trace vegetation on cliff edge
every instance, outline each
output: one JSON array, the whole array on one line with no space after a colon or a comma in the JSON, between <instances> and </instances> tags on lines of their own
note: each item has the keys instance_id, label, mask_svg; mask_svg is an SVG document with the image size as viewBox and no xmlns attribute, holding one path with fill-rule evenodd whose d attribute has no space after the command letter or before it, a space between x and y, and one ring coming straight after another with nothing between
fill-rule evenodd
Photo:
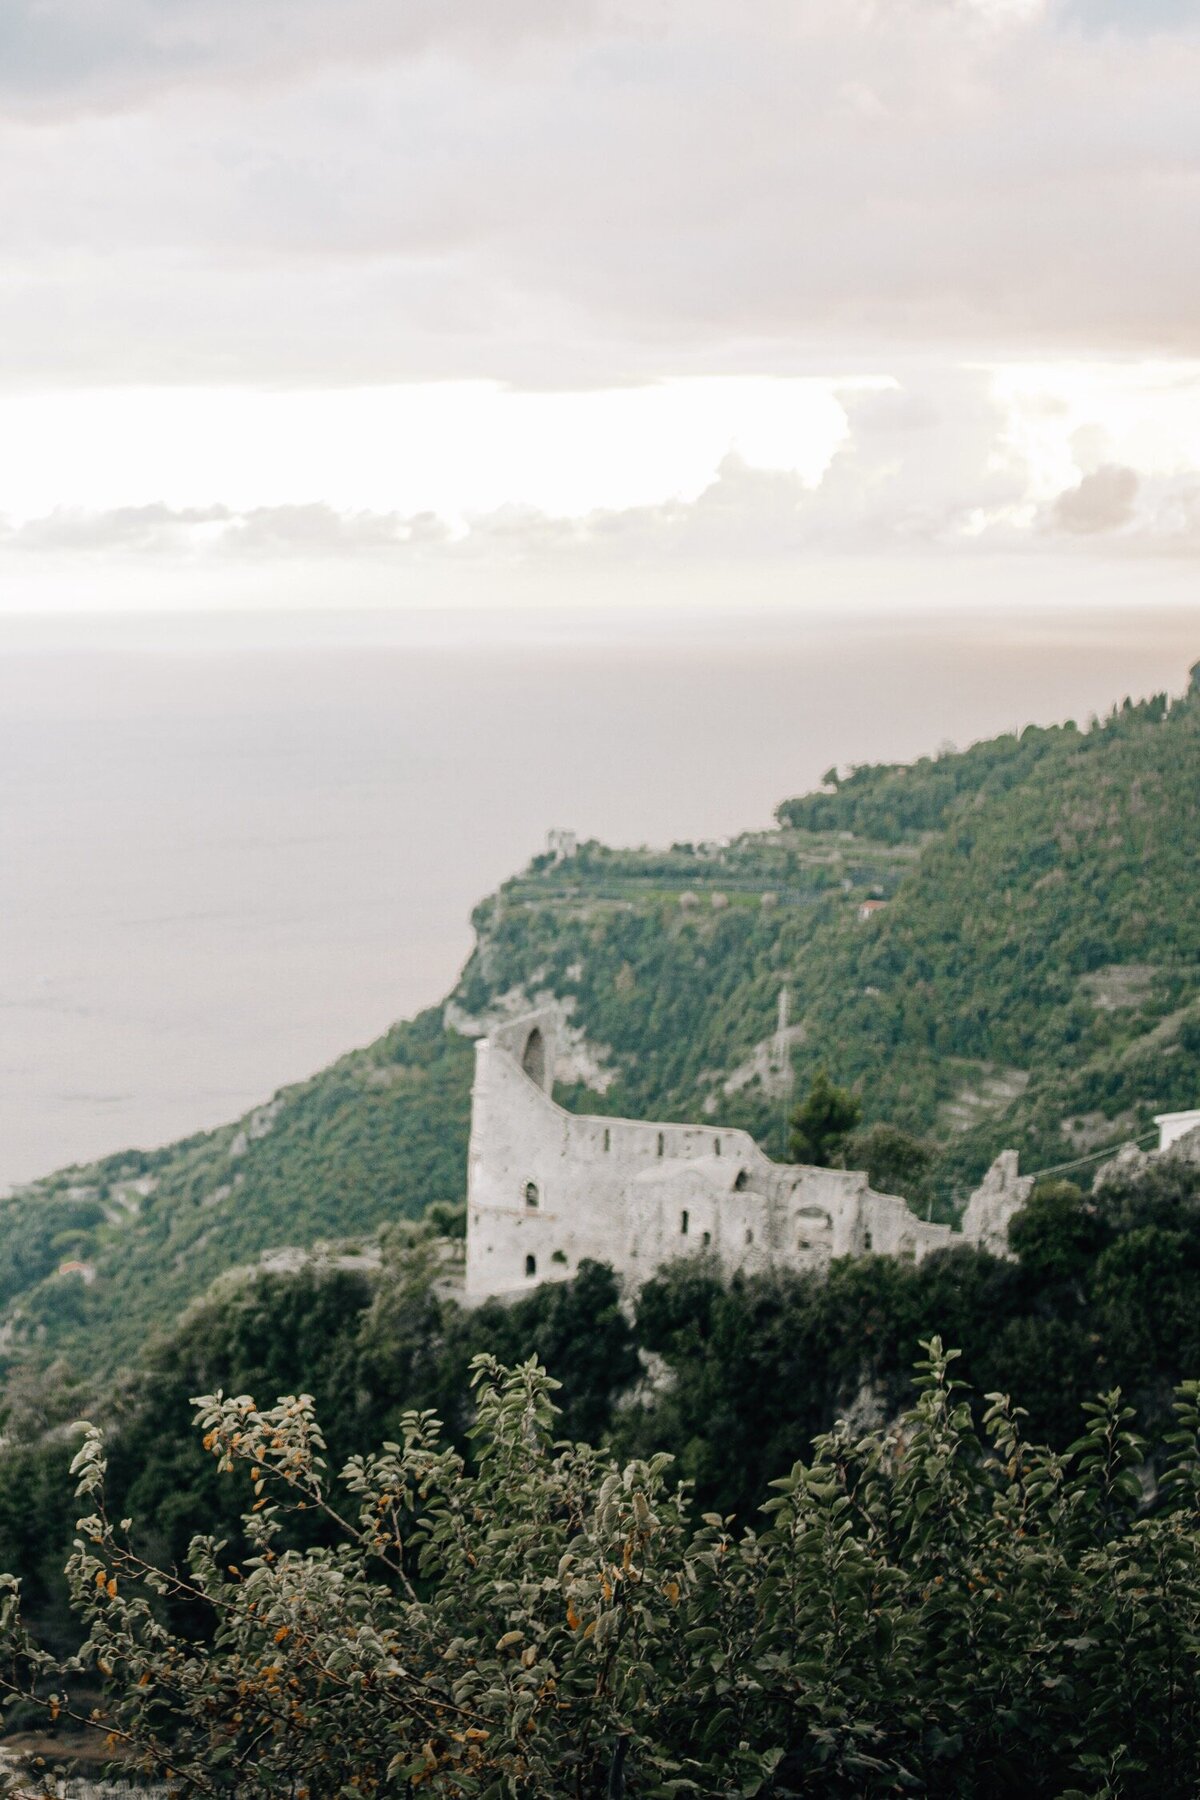
<instances>
[{"instance_id":1,"label":"vegetation on cliff edge","mask_svg":"<svg viewBox=\"0 0 1200 1800\"><path fill-rule=\"evenodd\" d=\"M1017 1146L1027 1168L1053 1168L1145 1131L1153 1111L1192 1105L1200 1094L1200 696L1125 704L1100 723L1028 731L900 768L859 768L780 808L782 827L719 846L680 845L668 852L618 852L587 844L564 864L542 859L477 910L478 945L452 998L460 1022L522 997L556 996L584 1039L579 1082L559 1091L565 1103L626 1114L726 1121L752 1129L772 1155L787 1154L788 1073L799 1096L820 1068L861 1096L864 1134L885 1126L934 1151L911 1175L879 1156L924 1208L947 1218L999 1147ZM223 1270L273 1249L369 1231L463 1195L472 1046L432 1010L279 1097L240 1123L152 1154L133 1152L49 1178L0 1205L0 1286L10 1359L69 1360L104 1380ZM791 997L787 1038L774 1040L782 989ZM70 1261L90 1266L94 1280L56 1271ZM859 908L870 898L887 902L863 919Z\"/></svg>"}]
</instances>

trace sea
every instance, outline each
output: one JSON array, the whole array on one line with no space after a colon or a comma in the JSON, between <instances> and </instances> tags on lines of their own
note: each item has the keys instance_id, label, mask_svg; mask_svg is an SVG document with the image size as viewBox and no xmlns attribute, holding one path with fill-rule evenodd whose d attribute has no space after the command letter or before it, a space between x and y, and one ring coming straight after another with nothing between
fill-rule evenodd
<instances>
[{"instance_id":1,"label":"sea","mask_svg":"<svg viewBox=\"0 0 1200 1800\"><path fill-rule=\"evenodd\" d=\"M625 846L711 839L769 826L778 801L816 785L830 765L909 758L1027 724L1102 713L1122 695L1182 689L1200 648L1197 614L1181 610L913 614L543 610L516 613L103 616L0 619L0 1192L63 1166L131 1146L150 1147L225 1121L445 995L471 949L471 908L543 847L552 826Z\"/></svg>"}]
</instances>

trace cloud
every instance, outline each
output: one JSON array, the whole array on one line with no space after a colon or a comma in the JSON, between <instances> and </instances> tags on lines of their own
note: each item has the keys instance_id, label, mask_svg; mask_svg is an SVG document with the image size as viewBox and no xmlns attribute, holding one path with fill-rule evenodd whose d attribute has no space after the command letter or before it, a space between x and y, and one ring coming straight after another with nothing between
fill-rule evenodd
<instances>
[{"instance_id":1,"label":"cloud","mask_svg":"<svg viewBox=\"0 0 1200 1800\"><path fill-rule=\"evenodd\" d=\"M600 510L579 518L554 517L531 508L505 507L480 515L459 531L429 514L341 512L321 504L196 513L164 506L30 522L0 531L0 563L26 611L45 593L51 609L137 606L201 608L317 605L490 609L498 604L671 606L699 610L714 602L739 607L816 602L827 608L950 605L962 613L989 594L994 604L1056 600L1080 589L1094 603L1100 564L1079 561L1098 541L1100 530L1070 530L1028 508L1028 524L1003 508L990 517L967 505L911 508L882 480L873 506L849 507L834 468L816 490L786 472L757 470L731 455L696 500ZM1187 571L1200 555L1200 481L1160 497L1119 532L1117 564L1140 560L1136 598L1192 599ZM1110 548L1103 581L1114 605L1130 602Z\"/></svg>"},{"instance_id":2,"label":"cloud","mask_svg":"<svg viewBox=\"0 0 1200 1800\"><path fill-rule=\"evenodd\" d=\"M0 532L0 544L35 552L99 553L157 551L183 534L194 535L208 527L229 525L235 517L226 506L173 509L161 501L145 505L93 510L77 507L58 507L47 513Z\"/></svg>"},{"instance_id":3,"label":"cloud","mask_svg":"<svg viewBox=\"0 0 1200 1800\"><path fill-rule=\"evenodd\" d=\"M6 0L0 12L0 106L32 116L125 110L188 85L262 88L296 81L308 71L428 55L442 49L464 54L509 55L528 42L579 34L598 15L598 0L505 0L503 13L487 0L404 0L404 5L380 6L377 0L214 0L182 6L174 0Z\"/></svg>"},{"instance_id":4,"label":"cloud","mask_svg":"<svg viewBox=\"0 0 1200 1800\"><path fill-rule=\"evenodd\" d=\"M1061 494L1053 505L1053 521L1060 530L1077 535L1088 535L1116 530L1129 524L1133 518L1140 482L1136 470L1118 465L1106 464L1083 476L1077 485Z\"/></svg>"},{"instance_id":5,"label":"cloud","mask_svg":"<svg viewBox=\"0 0 1200 1800\"><path fill-rule=\"evenodd\" d=\"M408 515L363 511L341 512L323 503L254 508L232 518L222 546L235 554L271 557L350 556L388 551L416 552L446 545L453 537L450 526L428 511Z\"/></svg>"},{"instance_id":6,"label":"cloud","mask_svg":"<svg viewBox=\"0 0 1200 1800\"><path fill-rule=\"evenodd\" d=\"M1113 31L1132 36L1175 31L1200 26L1200 5L1197 0L1063 0L1059 16L1089 32Z\"/></svg>"},{"instance_id":7,"label":"cloud","mask_svg":"<svg viewBox=\"0 0 1200 1800\"><path fill-rule=\"evenodd\" d=\"M44 515L0 528L0 547L40 555L190 556L210 554L286 559L333 556L351 558L361 554L445 544L452 536L449 525L426 512L410 515L337 509L325 503L256 507L240 510L223 505L200 508L176 507L157 502L142 506L103 509L57 508Z\"/></svg>"},{"instance_id":8,"label":"cloud","mask_svg":"<svg viewBox=\"0 0 1200 1800\"><path fill-rule=\"evenodd\" d=\"M1169 445L1157 464L1126 460L1126 448L1144 441L1144 415L1132 401L1156 394L1155 377L1136 385L1124 371L1116 393L1128 416L1124 438L1086 421L1096 393L1076 370L1074 404L1041 389L1036 370L1017 388L991 370L925 366L891 385L846 384L834 393L845 423L828 452L805 468L768 465L780 421L768 412L757 462L751 446L714 456L710 474L685 494L555 511L553 504L488 503L441 512L427 504L357 506L323 501L55 508L0 528L0 554L67 571L100 568L254 572L283 578L335 568L348 579L368 568L439 579L469 576L477 587L514 573L555 579L565 595L576 579L603 578L619 593L632 577L655 585L688 572L707 582L718 570L740 587L760 570L794 570L867 556L898 565L958 558L1077 557L1101 547L1109 557L1191 558L1200 552L1200 471ZM1192 385L1177 383L1181 425L1191 417ZM462 433L480 430L479 416L467 409L457 420ZM512 442L512 461L530 468L528 443ZM439 443L436 454L455 459L455 443ZM550 429L564 397L551 396ZM547 397L525 397L521 404L547 405Z\"/></svg>"},{"instance_id":9,"label":"cloud","mask_svg":"<svg viewBox=\"0 0 1200 1800\"><path fill-rule=\"evenodd\" d=\"M847 372L900 350L998 356L1035 343L1050 353L1200 350L1200 150L1193 117L1200 80L1200 31L1082 31L1074 13L1016 0L759 0L751 16L733 0L411 0L389 7L365 0L111 0L15 0L0 11L0 160L21 176L0 184L0 381L303 383L488 376L528 386L576 386L703 371Z\"/></svg>"},{"instance_id":10,"label":"cloud","mask_svg":"<svg viewBox=\"0 0 1200 1800\"><path fill-rule=\"evenodd\" d=\"M431 570L607 571L613 578L674 568L752 570L846 556L1012 555L1058 546L1057 555L1071 555L1072 543L1114 536L1123 553L1190 554L1200 549L1200 473L1145 473L1097 453L1107 440L1094 430L1059 422L1077 466L1077 479L1046 498L1036 441L1014 435L1008 399L985 370L931 371L905 386L840 391L847 428L819 473L758 466L743 452L728 451L694 497L600 507L568 516L518 503L484 507L455 523L430 509L340 507L324 502L236 506L60 508L0 530L0 551L71 565L97 561L268 567L384 565Z\"/></svg>"}]
</instances>

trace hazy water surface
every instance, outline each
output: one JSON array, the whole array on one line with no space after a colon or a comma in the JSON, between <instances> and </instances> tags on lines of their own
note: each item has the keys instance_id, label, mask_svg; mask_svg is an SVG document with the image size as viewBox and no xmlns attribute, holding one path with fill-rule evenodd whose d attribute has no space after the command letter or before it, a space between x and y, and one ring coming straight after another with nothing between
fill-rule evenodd
<instances>
[{"instance_id":1,"label":"hazy water surface","mask_svg":"<svg viewBox=\"0 0 1200 1800\"><path fill-rule=\"evenodd\" d=\"M610 841L663 843L768 825L776 801L815 783L829 763L910 756L1033 720L1085 715L1129 690L1180 689L1200 647L1193 620L1177 612L1150 617L892 625L718 618L545 626L530 620L424 635L365 622L323 627L88 628L76 650L66 630L0 629L0 1186L132 1143L150 1145L226 1119L445 993L469 948L470 907L563 824Z\"/></svg>"}]
</instances>

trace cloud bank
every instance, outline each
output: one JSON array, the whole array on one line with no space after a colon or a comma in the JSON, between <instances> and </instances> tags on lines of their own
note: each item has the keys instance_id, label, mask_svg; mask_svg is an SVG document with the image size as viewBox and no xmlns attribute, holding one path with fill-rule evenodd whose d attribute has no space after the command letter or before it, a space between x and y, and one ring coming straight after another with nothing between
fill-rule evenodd
<instances>
[{"instance_id":1,"label":"cloud bank","mask_svg":"<svg viewBox=\"0 0 1200 1800\"><path fill-rule=\"evenodd\" d=\"M9 582L2 605L81 604L140 567L165 595L284 593L300 567L389 581L523 578L633 585L725 578L854 560L991 559L1076 567L1088 558L1184 566L1200 535L1200 0L755 0L403 0L9 0L0 13L0 550Z\"/></svg>"},{"instance_id":2,"label":"cloud bank","mask_svg":"<svg viewBox=\"0 0 1200 1800\"><path fill-rule=\"evenodd\" d=\"M320 500L261 506L172 506L161 503L103 509L61 507L25 520L0 522L0 551L18 568L22 559L109 562L146 557L213 565L332 561L344 568L383 562L419 568L595 569L612 573L671 565L752 570L811 557L1070 553L1076 544L1124 556L1193 557L1200 553L1200 469L1144 473L1114 461L1091 462L1106 440L1094 429L1070 434L1076 463L1070 482L1051 490L1042 462L1014 444L1008 412L991 384L977 371L927 378L922 388L852 389L842 395L848 429L817 480L788 469L763 468L730 451L697 496L562 515L510 503L453 522L433 511L336 507Z\"/></svg>"},{"instance_id":3,"label":"cloud bank","mask_svg":"<svg viewBox=\"0 0 1200 1800\"><path fill-rule=\"evenodd\" d=\"M973 0L759 0L751 15L729 0L413 0L388 8L366 0L209 0L183 8L173 0L10 0L0 22L0 380L330 382L490 377L535 386L618 382L662 373L822 370L907 345L964 355L1200 352L1200 23L1191 4Z\"/></svg>"}]
</instances>

